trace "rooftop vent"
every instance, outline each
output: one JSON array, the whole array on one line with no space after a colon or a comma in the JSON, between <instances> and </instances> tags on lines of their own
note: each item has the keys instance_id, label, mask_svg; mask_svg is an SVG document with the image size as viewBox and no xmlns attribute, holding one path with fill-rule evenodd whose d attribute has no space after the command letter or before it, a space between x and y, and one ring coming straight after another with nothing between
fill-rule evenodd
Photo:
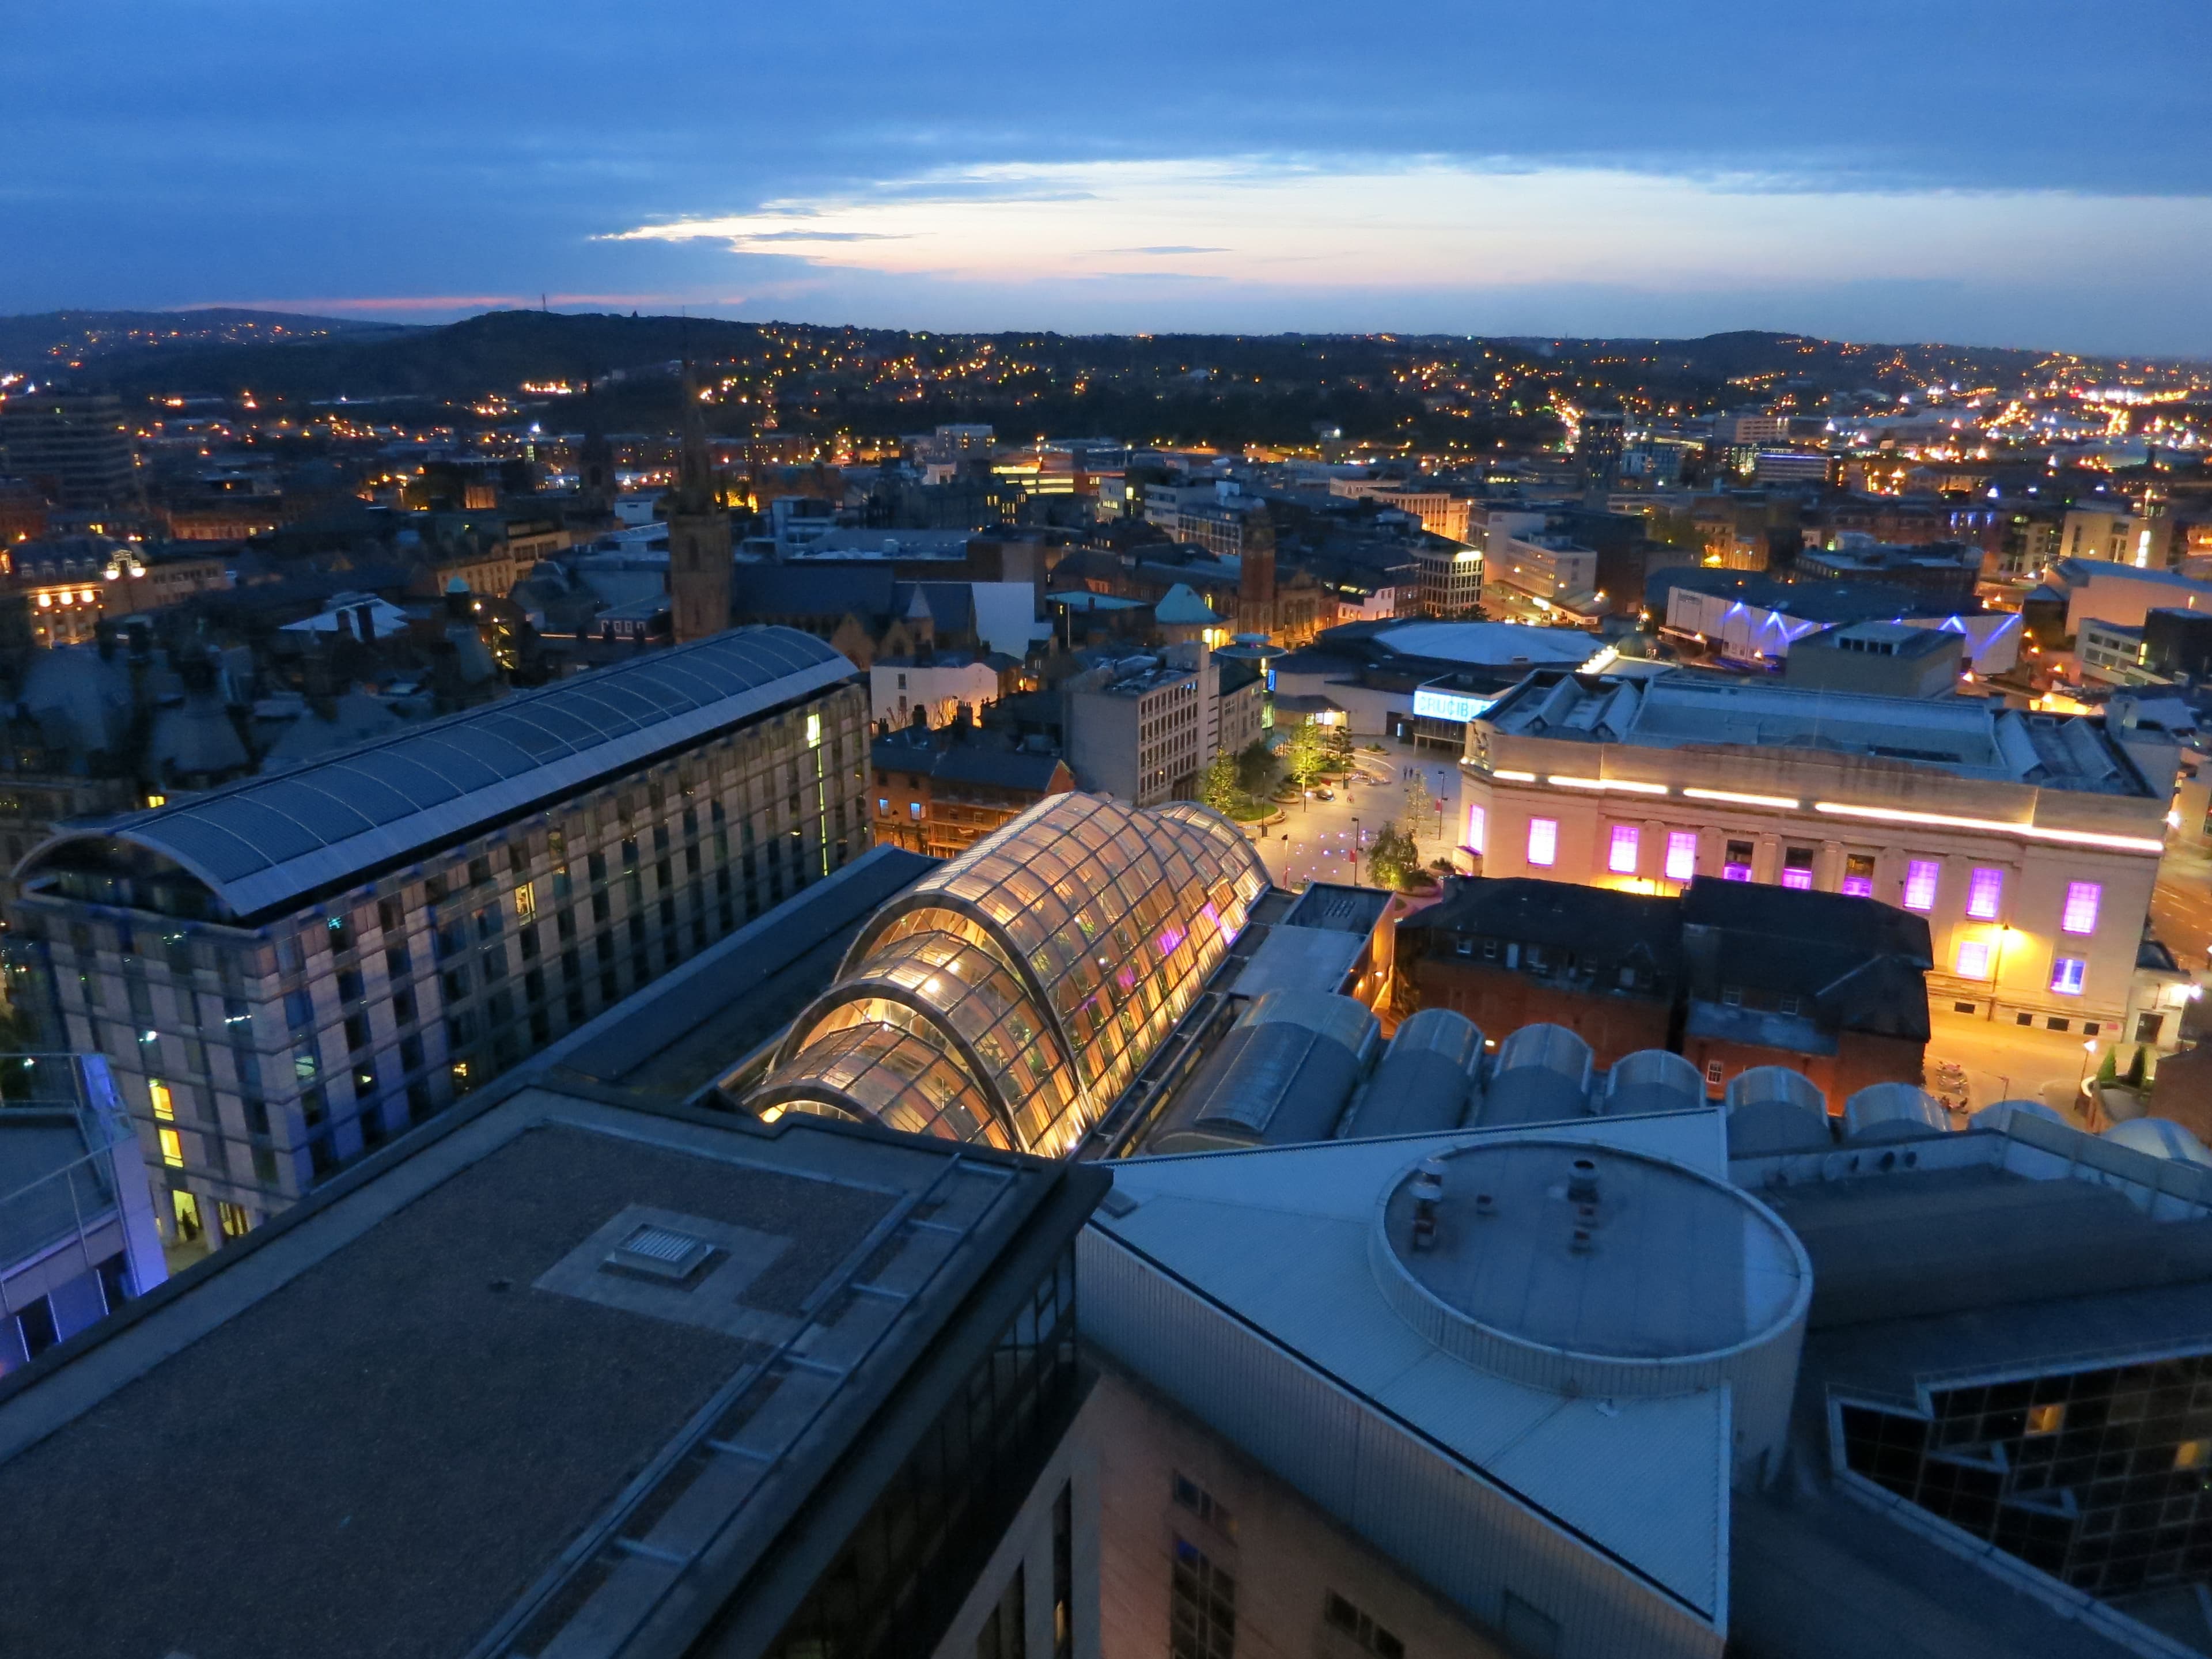
<instances>
[{"instance_id":1,"label":"rooftop vent","mask_svg":"<svg viewBox=\"0 0 2212 1659\"><path fill-rule=\"evenodd\" d=\"M678 1283L690 1277L713 1253L713 1246L707 1241L660 1224L641 1224L607 1255L605 1267Z\"/></svg>"}]
</instances>

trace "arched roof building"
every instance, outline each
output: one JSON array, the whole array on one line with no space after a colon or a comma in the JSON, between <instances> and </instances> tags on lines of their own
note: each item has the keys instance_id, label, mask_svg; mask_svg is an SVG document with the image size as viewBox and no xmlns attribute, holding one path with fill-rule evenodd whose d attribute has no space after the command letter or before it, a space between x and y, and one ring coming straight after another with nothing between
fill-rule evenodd
<instances>
[{"instance_id":1,"label":"arched roof building","mask_svg":"<svg viewBox=\"0 0 2212 1659\"><path fill-rule=\"evenodd\" d=\"M1058 1157L1097 1121L1194 1001L1241 931L1268 877L1247 837L1209 809L1185 801L1139 811L1090 794L1051 796L926 878L876 915L852 944L834 986L795 1020L773 1070L747 1104L765 1115L795 1109L881 1121L889 1126Z\"/></svg>"}]
</instances>

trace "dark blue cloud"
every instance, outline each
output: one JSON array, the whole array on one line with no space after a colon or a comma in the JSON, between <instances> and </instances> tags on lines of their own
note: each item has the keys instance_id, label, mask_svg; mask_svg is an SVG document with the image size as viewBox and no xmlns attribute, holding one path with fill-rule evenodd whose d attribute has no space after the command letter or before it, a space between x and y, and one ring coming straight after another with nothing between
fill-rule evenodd
<instances>
[{"instance_id":1,"label":"dark blue cloud","mask_svg":"<svg viewBox=\"0 0 2212 1659\"><path fill-rule=\"evenodd\" d=\"M2097 9L2047 0L1864 0L1850 8L1606 0L1401 5L1378 21L1304 0L1190 7L1140 0L1112 14L995 0L953 7L576 4L302 5L264 0L95 0L68 8L0 4L10 92L0 195L0 311L62 306L592 294L828 316L823 307L942 303L948 325L994 302L991 292L835 272L711 244L607 243L605 232L998 163L1277 155L1468 157L1498 167L1603 166L1679 176L1760 174L1770 190L2031 190L2176 197L2212 195L2212 132L2203 66L2212 63L2212 8L2200 0L2136 0ZM1793 326L1935 334L1952 312L2005 336L2097 346L2112 329L2164 349L2212 349L2202 304L2115 319L2112 295L2036 289L2032 226L2016 270L1931 272L1936 288L1854 297L1805 288ZM1102 327L1144 307L1135 278L1123 306L1094 283L997 295L1009 322ZM1751 323L1751 302L1721 283L1708 296L1617 297L1626 312ZM1293 325L1285 305L1384 327L1356 295L1253 298L1250 325ZM1540 327L1596 325L1612 301L1560 293Z\"/></svg>"}]
</instances>

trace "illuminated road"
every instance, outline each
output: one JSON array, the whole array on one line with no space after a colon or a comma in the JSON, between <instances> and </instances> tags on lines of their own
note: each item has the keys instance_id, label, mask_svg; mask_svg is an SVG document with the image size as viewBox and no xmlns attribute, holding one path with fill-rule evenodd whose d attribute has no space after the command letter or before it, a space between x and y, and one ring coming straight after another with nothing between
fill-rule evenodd
<instances>
[{"instance_id":1,"label":"illuminated road","mask_svg":"<svg viewBox=\"0 0 2212 1659\"><path fill-rule=\"evenodd\" d=\"M1358 750L1359 775L1343 785L1329 785L1334 799L1289 805L1283 820L1267 828L1258 847L1273 880L1280 886L1297 887L1314 880L1349 883L1354 879L1353 848L1360 846L1357 879L1367 884L1364 850L1382 824L1406 817L1407 791L1402 769L1413 766L1421 769L1433 800L1440 790L1446 806L1441 821L1448 831L1457 821L1459 775L1455 759L1440 750L1384 742L1384 753ZM1438 817L1432 807L1416 825L1418 847L1423 863L1444 855L1449 843L1438 840Z\"/></svg>"}]
</instances>

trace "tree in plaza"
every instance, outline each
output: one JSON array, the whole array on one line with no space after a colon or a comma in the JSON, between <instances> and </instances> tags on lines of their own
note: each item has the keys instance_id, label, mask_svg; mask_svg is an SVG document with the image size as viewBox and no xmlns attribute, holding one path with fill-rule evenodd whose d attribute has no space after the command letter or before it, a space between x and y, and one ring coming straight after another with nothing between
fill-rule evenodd
<instances>
[{"instance_id":1,"label":"tree in plaza","mask_svg":"<svg viewBox=\"0 0 2212 1659\"><path fill-rule=\"evenodd\" d=\"M1352 759L1352 746L1347 724L1333 724L1325 727L1329 763L1331 768L1349 767Z\"/></svg>"},{"instance_id":2,"label":"tree in plaza","mask_svg":"<svg viewBox=\"0 0 2212 1659\"><path fill-rule=\"evenodd\" d=\"M1418 836L1425 823L1432 820L1435 811L1435 799L1425 769L1414 768L1406 780L1404 793L1404 821L1409 837Z\"/></svg>"},{"instance_id":3,"label":"tree in plaza","mask_svg":"<svg viewBox=\"0 0 2212 1659\"><path fill-rule=\"evenodd\" d=\"M1413 837L1394 823L1386 823L1376 834L1368 855L1370 872L1376 885L1400 890L1407 885L1419 866Z\"/></svg>"},{"instance_id":4,"label":"tree in plaza","mask_svg":"<svg viewBox=\"0 0 2212 1659\"><path fill-rule=\"evenodd\" d=\"M1239 796L1237 761L1224 750L1215 755L1206 769L1201 782L1200 799L1206 805L1224 815L1229 814L1237 804Z\"/></svg>"},{"instance_id":5,"label":"tree in plaza","mask_svg":"<svg viewBox=\"0 0 2212 1659\"><path fill-rule=\"evenodd\" d=\"M1308 720L1292 729L1284 744L1280 755L1294 785L1302 790L1328 765L1328 750L1326 729Z\"/></svg>"},{"instance_id":6,"label":"tree in plaza","mask_svg":"<svg viewBox=\"0 0 2212 1659\"><path fill-rule=\"evenodd\" d=\"M1281 775L1281 766L1276 756L1263 738L1255 739L1235 757L1236 781L1243 793L1256 799L1264 799L1273 793Z\"/></svg>"}]
</instances>

